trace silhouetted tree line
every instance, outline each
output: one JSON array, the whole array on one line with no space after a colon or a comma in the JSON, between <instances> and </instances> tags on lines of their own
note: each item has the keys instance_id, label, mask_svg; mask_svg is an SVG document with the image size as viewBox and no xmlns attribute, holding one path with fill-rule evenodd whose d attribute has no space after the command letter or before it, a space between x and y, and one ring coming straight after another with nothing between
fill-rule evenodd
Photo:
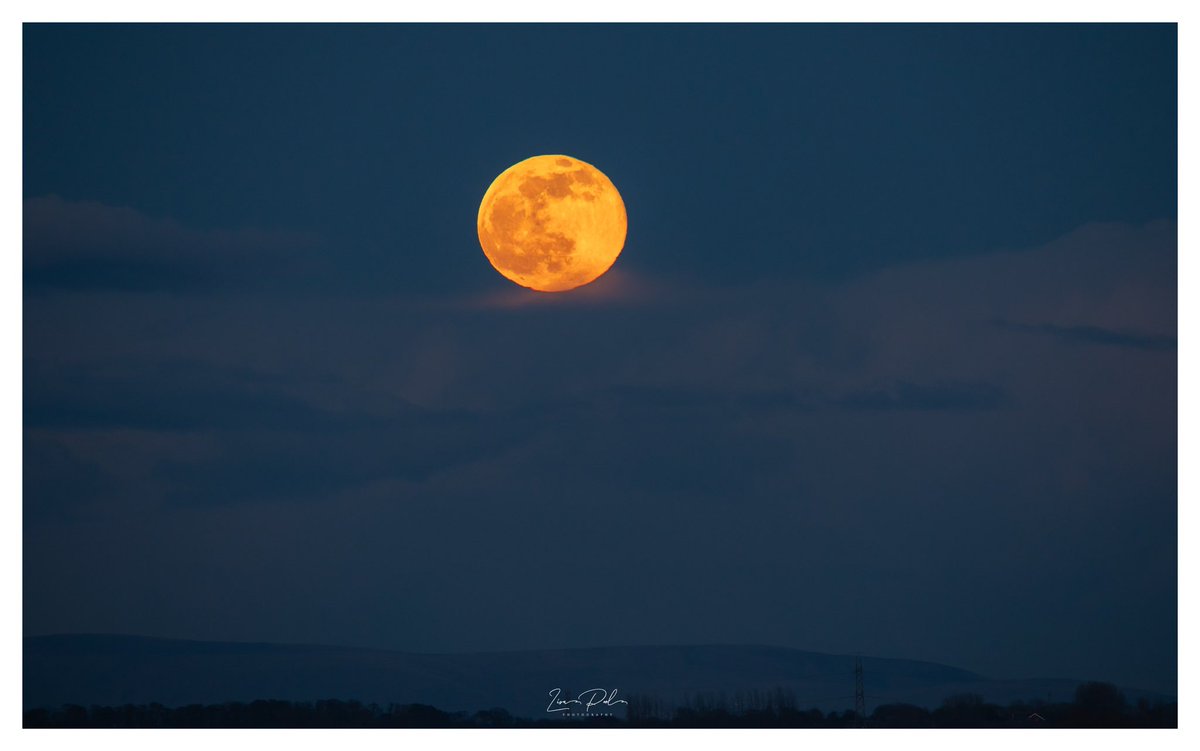
<instances>
[{"instance_id":1,"label":"silhouetted tree line","mask_svg":"<svg viewBox=\"0 0 1200 751\"><path fill-rule=\"evenodd\" d=\"M168 707L155 703L144 705L126 705L117 707L66 705L54 710L38 709L24 712L24 727L29 728L471 728L561 726L565 724L600 726L622 724L616 718L600 717L569 720L549 717L535 720L514 717L507 710L496 708L474 712L448 712L424 704L364 704L358 701L324 700L313 702L295 702L279 700L257 700L249 703L231 702L221 704Z\"/></svg>"},{"instance_id":2,"label":"silhouetted tree line","mask_svg":"<svg viewBox=\"0 0 1200 751\"><path fill-rule=\"evenodd\" d=\"M763 727L830 728L872 727L885 728L993 728L1016 727L1099 728L1177 728L1177 704L1141 700L1132 705L1117 687L1104 682L1088 682L1078 686L1072 702L1020 701L1004 705L988 703L978 694L960 694L947 697L938 708L931 710L913 704L899 703L878 704L866 718L851 710L824 712L814 708L802 709L793 692L787 689L698 695L686 698L682 706L669 705L654 697L630 696L626 724L641 727Z\"/></svg>"},{"instance_id":3,"label":"silhouetted tree line","mask_svg":"<svg viewBox=\"0 0 1200 751\"><path fill-rule=\"evenodd\" d=\"M851 710L824 712L816 708L801 709L794 693L787 689L696 695L688 697L681 706L669 705L651 696L630 696L625 717L566 718L549 716L537 719L517 718L499 707L474 713L446 712L424 704L390 705L333 700L301 702L267 700L173 707L156 704L113 707L67 705L54 710L40 709L24 712L25 728L471 728L588 726L613 727L732 727L846 728L859 727L902 728L991 728L1014 727L1097 728L1177 728L1177 703L1130 702L1113 684L1092 682L1079 685L1072 702L1024 701L1002 705L987 703L978 694L951 695L935 710L904 703L880 704L864 719Z\"/></svg>"}]
</instances>

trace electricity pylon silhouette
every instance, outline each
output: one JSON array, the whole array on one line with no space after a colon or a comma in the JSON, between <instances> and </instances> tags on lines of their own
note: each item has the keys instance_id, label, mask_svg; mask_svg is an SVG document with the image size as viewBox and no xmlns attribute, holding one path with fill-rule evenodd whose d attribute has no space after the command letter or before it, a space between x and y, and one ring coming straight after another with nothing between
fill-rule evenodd
<instances>
[{"instance_id":1,"label":"electricity pylon silhouette","mask_svg":"<svg viewBox=\"0 0 1200 751\"><path fill-rule=\"evenodd\" d=\"M866 719L866 710L862 663L860 657L856 656L855 661L855 711L858 717L858 723L860 726L865 725Z\"/></svg>"}]
</instances>

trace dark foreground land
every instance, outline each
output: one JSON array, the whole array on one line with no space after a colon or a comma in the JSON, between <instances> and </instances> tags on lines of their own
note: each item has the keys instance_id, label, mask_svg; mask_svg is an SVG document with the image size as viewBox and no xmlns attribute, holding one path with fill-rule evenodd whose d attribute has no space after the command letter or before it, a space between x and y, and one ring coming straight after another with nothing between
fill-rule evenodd
<instances>
[{"instance_id":1,"label":"dark foreground land","mask_svg":"<svg viewBox=\"0 0 1200 751\"><path fill-rule=\"evenodd\" d=\"M68 705L54 710L38 709L24 712L25 728L472 728L581 726L600 727L854 728L859 727L896 728L1177 728L1177 703L1139 701L1131 705L1116 687L1103 683L1088 683L1079 685L1073 702L1015 702L1005 706L987 703L975 694L951 696L933 711L912 704L886 704L875 707L865 719L850 710L825 713L817 709L799 710L784 690L739 698L731 704L722 697L697 697L686 706L667 709L650 697L631 697L625 718L601 716L580 718L552 717L533 719L514 717L504 709L450 713L422 704L380 706L353 701L294 702L269 700L175 707L149 704L114 707Z\"/></svg>"}]
</instances>

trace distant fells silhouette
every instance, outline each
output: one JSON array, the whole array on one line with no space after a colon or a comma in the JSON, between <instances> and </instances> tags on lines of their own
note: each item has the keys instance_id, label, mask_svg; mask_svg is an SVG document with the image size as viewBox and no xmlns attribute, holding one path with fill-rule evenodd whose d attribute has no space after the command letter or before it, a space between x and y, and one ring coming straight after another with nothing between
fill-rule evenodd
<instances>
[{"instance_id":1,"label":"distant fells silhouette","mask_svg":"<svg viewBox=\"0 0 1200 751\"><path fill-rule=\"evenodd\" d=\"M261 700L310 701L335 698L382 704L426 704L451 712L503 708L515 716L546 720L558 715L547 711L553 688L567 699L594 687L617 691L616 699L648 698L667 706L687 703L706 696L728 700L755 692L787 691L799 707L841 711L854 708L854 657L763 646L650 646L453 654L421 654L384 650L323 646L173 640L119 635L56 635L24 638L24 710L65 706L113 706L158 703L166 707ZM993 680L965 670L929 662L862 657L868 709L879 705L905 703L933 709L949 696L971 694L998 705L1021 700L1070 701L1080 681L1067 679ZM1129 701L1174 701L1174 697L1129 688L1122 689ZM594 706L589 711L623 716L628 705Z\"/></svg>"}]
</instances>

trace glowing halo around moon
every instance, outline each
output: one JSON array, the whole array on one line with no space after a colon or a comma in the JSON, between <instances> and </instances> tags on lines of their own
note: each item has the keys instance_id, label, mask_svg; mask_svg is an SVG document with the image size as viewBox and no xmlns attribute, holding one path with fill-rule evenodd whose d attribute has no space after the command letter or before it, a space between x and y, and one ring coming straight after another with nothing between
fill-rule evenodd
<instances>
[{"instance_id":1,"label":"glowing halo around moon","mask_svg":"<svg viewBox=\"0 0 1200 751\"><path fill-rule=\"evenodd\" d=\"M560 292L586 285L604 274L613 264L623 248L627 230L627 218L623 200L612 182L594 166L566 155L544 155L528 158L506 169L489 185L480 205L477 223L478 235L484 253L497 272L519 285L542 292Z\"/></svg>"}]
</instances>

